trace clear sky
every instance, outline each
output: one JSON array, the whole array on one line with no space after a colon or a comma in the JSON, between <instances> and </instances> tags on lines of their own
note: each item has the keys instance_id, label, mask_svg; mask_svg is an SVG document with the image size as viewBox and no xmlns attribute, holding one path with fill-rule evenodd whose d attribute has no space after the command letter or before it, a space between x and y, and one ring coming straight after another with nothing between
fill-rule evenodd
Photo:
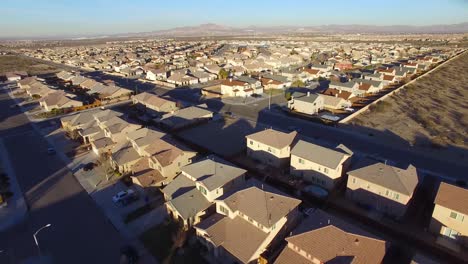
<instances>
[{"instance_id":1,"label":"clear sky","mask_svg":"<svg viewBox=\"0 0 468 264\"><path fill-rule=\"evenodd\" d=\"M184 0L26 0L0 0L0 37L60 36L71 35L104 34L132 32L140 32L207 23L213 23L230 26L268 26L287 25L308 26L329 24L414 25L448 24L468 22L468 0L324 0Z\"/></svg>"}]
</instances>

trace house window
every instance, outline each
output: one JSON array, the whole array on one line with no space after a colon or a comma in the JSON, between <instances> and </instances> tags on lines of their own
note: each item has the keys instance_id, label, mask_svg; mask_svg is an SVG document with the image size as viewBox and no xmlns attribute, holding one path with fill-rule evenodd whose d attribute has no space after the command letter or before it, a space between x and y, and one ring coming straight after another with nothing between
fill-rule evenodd
<instances>
[{"instance_id":1,"label":"house window","mask_svg":"<svg viewBox=\"0 0 468 264\"><path fill-rule=\"evenodd\" d=\"M298 158L298 162L301 164L304 164L304 160L300 158Z\"/></svg>"},{"instance_id":2,"label":"house window","mask_svg":"<svg viewBox=\"0 0 468 264\"><path fill-rule=\"evenodd\" d=\"M389 196L389 190L386 190L386 196Z\"/></svg>"},{"instance_id":3,"label":"house window","mask_svg":"<svg viewBox=\"0 0 468 264\"><path fill-rule=\"evenodd\" d=\"M205 195L207 195L207 191L203 186L199 186L199 188L200 192L204 194Z\"/></svg>"},{"instance_id":4,"label":"house window","mask_svg":"<svg viewBox=\"0 0 468 264\"><path fill-rule=\"evenodd\" d=\"M356 182L356 178L352 178L352 183L355 184Z\"/></svg>"},{"instance_id":5,"label":"house window","mask_svg":"<svg viewBox=\"0 0 468 264\"><path fill-rule=\"evenodd\" d=\"M251 140L249 141L250 145L253 145L253 141Z\"/></svg>"},{"instance_id":6,"label":"house window","mask_svg":"<svg viewBox=\"0 0 468 264\"><path fill-rule=\"evenodd\" d=\"M276 224L274 224L271 226L271 230L274 230L276 228Z\"/></svg>"},{"instance_id":7,"label":"house window","mask_svg":"<svg viewBox=\"0 0 468 264\"><path fill-rule=\"evenodd\" d=\"M239 212L239 215L242 217L245 215L241 212Z\"/></svg>"},{"instance_id":8,"label":"house window","mask_svg":"<svg viewBox=\"0 0 468 264\"><path fill-rule=\"evenodd\" d=\"M259 223L257 224L260 229L263 229L263 226Z\"/></svg>"},{"instance_id":9,"label":"house window","mask_svg":"<svg viewBox=\"0 0 468 264\"><path fill-rule=\"evenodd\" d=\"M394 196L394 199L398 200L399 198L399 194L398 193L394 193L393 198Z\"/></svg>"},{"instance_id":10,"label":"house window","mask_svg":"<svg viewBox=\"0 0 468 264\"><path fill-rule=\"evenodd\" d=\"M367 184L367 189L370 189L370 184Z\"/></svg>"},{"instance_id":11,"label":"house window","mask_svg":"<svg viewBox=\"0 0 468 264\"><path fill-rule=\"evenodd\" d=\"M443 232L444 235L448 237L453 239L457 239L458 234L459 236L459 232L457 232L457 231L447 227L443 227L445 228Z\"/></svg>"},{"instance_id":12,"label":"house window","mask_svg":"<svg viewBox=\"0 0 468 264\"><path fill-rule=\"evenodd\" d=\"M221 212L227 215L229 215L229 210L226 208L222 206L219 207Z\"/></svg>"},{"instance_id":13,"label":"house window","mask_svg":"<svg viewBox=\"0 0 468 264\"><path fill-rule=\"evenodd\" d=\"M450 215L451 218L456 219L458 214L455 212L451 212Z\"/></svg>"},{"instance_id":14,"label":"house window","mask_svg":"<svg viewBox=\"0 0 468 264\"><path fill-rule=\"evenodd\" d=\"M249 217L248 216L248 221L251 222L253 222L253 220Z\"/></svg>"},{"instance_id":15,"label":"house window","mask_svg":"<svg viewBox=\"0 0 468 264\"><path fill-rule=\"evenodd\" d=\"M328 173L328 171L329 173L328 168L324 168L324 173Z\"/></svg>"}]
</instances>

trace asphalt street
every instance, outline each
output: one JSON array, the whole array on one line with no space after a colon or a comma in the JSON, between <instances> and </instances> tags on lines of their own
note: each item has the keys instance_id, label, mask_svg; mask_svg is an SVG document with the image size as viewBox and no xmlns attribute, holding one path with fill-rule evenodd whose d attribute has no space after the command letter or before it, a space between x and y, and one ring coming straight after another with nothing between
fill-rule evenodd
<instances>
[{"instance_id":1,"label":"asphalt street","mask_svg":"<svg viewBox=\"0 0 468 264\"><path fill-rule=\"evenodd\" d=\"M40 253L34 242L33 235L39 228L47 224L53 225L41 231L37 236L42 254L51 256L55 263L118 263L120 256L120 247L125 244L124 240L108 221L104 214L82 188L61 159L54 155L47 155L48 143L33 127L25 115L17 108L11 107L15 103L4 90L0 90L0 135L3 139L13 167L29 208L29 213L25 220L14 227L0 234L0 259L0 263L20 263L25 259L37 257Z\"/></svg>"}]
</instances>

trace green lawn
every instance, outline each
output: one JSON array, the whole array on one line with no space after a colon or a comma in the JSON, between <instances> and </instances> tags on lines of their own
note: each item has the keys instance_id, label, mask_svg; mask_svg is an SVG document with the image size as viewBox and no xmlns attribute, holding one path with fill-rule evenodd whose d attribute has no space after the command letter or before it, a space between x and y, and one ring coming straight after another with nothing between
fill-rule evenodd
<instances>
[{"instance_id":1,"label":"green lawn","mask_svg":"<svg viewBox=\"0 0 468 264\"><path fill-rule=\"evenodd\" d=\"M142 234L139 238L151 254L157 258L161 263L168 257L171 252L171 248L173 244L173 235L177 232L178 228L178 224L171 219L167 219L161 224L151 228Z\"/></svg>"}]
</instances>

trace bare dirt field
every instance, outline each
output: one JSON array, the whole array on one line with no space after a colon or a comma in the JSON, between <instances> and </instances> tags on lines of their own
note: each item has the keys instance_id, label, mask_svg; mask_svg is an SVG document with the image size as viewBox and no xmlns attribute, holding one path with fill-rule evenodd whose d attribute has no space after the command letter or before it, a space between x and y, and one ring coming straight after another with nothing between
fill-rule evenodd
<instances>
[{"instance_id":1,"label":"bare dirt field","mask_svg":"<svg viewBox=\"0 0 468 264\"><path fill-rule=\"evenodd\" d=\"M30 75L34 75L51 73L59 71L59 69L55 67L37 62L37 61L24 57L13 55L7 55L3 56L0 56L0 75L7 72L16 71L26 71Z\"/></svg>"},{"instance_id":2,"label":"bare dirt field","mask_svg":"<svg viewBox=\"0 0 468 264\"><path fill-rule=\"evenodd\" d=\"M393 96L379 104L370 111L366 112L352 120L349 128L364 133L381 140L392 140L396 143L408 144L415 148L440 152L444 150L457 151L465 160L468 148L467 134L468 124L468 51L452 61L441 66L433 72L425 76Z\"/></svg>"}]
</instances>

